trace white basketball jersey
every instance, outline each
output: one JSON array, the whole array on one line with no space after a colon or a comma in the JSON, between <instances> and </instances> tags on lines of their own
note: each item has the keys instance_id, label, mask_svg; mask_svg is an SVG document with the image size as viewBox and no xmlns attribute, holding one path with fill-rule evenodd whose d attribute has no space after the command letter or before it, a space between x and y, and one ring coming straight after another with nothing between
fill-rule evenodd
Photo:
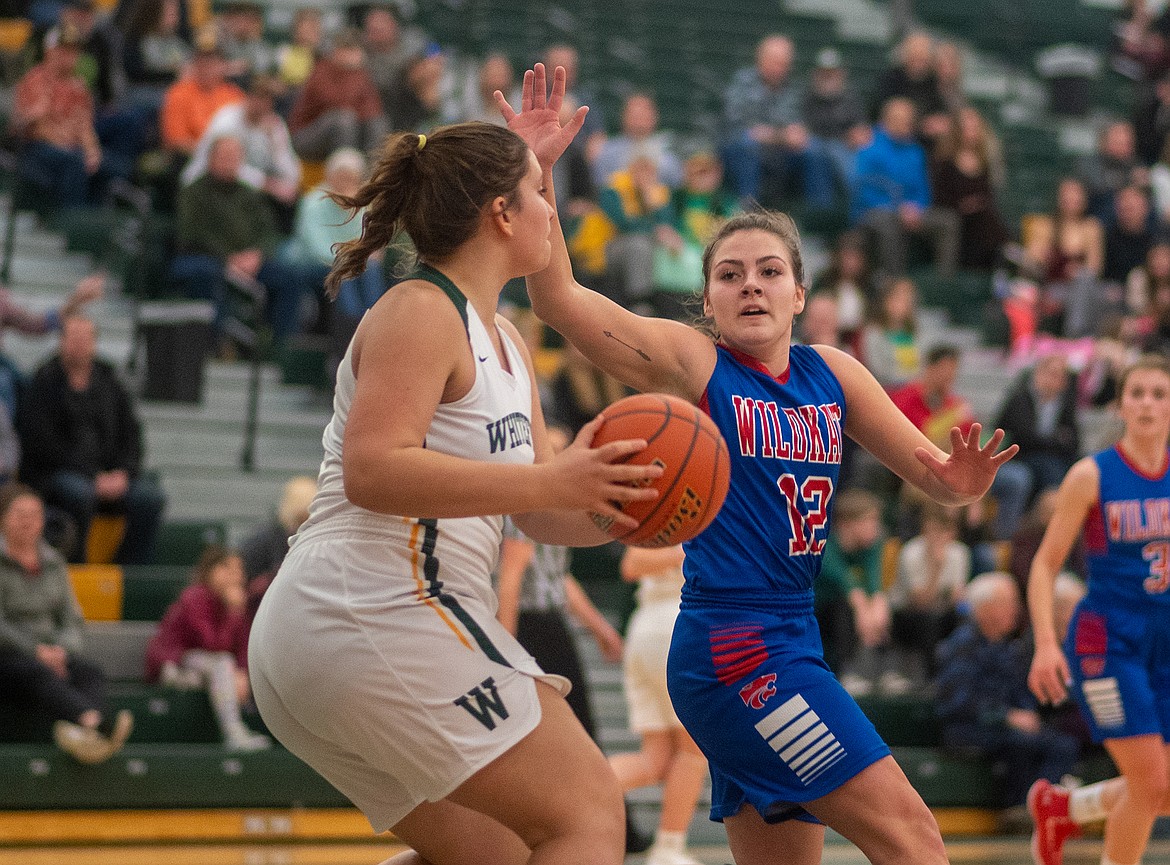
<instances>
[{"instance_id":1,"label":"white basketball jersey","mask_svg":"<svg viewBox=\"0 0 1170 865\"><path fill-rule=\"evenodd\" d=\"M355 388L351 343L338 369L332 418L323 435L324 456L319 475L319 490L311 505L309 518L291 543L303 543L316 534L335 531L375 532L401 544L394 546L410 561L427 560L443 574L427 572L427 582L455 588L450 581L465 575L474 577L473 593L491 595L490 574L495 567L502 536L503 515L419 520L409 515L382 515L354 505L345 496L342 472L342 452L345 427ZM530 422L533 388L524 359L506 332L499 331L510 372L502 366L484 324L462 294L435 270L422 277L446 290L463 317L476 363L475 380L468 393L456 401L438 405L424 442L428 449L471 460L508 463L532 463L534 459Z\"/></svg>"}]
</instances>

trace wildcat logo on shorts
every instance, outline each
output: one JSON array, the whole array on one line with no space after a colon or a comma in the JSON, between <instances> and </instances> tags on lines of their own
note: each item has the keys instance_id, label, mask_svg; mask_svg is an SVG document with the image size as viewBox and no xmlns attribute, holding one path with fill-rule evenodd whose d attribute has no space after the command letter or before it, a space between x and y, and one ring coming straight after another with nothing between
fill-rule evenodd
<instances>
[{"instance_id":1,"label":"wildcat logo on shorts","mask_svg":"<svg viewBox=\"0 0 1170 865\"><path fill-rule=\"evenodd\" d=\"M463 708L488 730L494 730L496 726L496 718L502 721L509 717L509 713L500 697L493 678L489 677L462 696L453 701L454 704Z\"/></svg>"},{"instance_id":2,"label":"wildcat logo on shorts","mask_svg":"<svg viewBox=\"0 0 1170 865\"><path fill-rule=\"evenodd\" d=\"M762 709L769 698L776 694L775 682L778 674L765 674L744 685L739 691L739 695L747 707L754 709Z\"/></svg>"}]
</instances>

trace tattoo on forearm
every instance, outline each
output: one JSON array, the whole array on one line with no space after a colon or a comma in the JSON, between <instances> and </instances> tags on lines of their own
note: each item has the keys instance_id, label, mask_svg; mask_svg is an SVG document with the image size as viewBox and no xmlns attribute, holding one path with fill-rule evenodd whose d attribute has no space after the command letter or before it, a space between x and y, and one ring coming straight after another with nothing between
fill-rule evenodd
<instances>
[{"instance_id":1,"label":"tattoo on forearm","mask_svg":"<svg viewBox=\"0 0 1170 865\"><path fill-rule=\"evenodd\" d=\"M613 340L635 352L644 360L647 362L652 362L650 356L644 351L625 342L616 336L609 330L602 331L606 337Z\"/></svg>"}]
</instances>

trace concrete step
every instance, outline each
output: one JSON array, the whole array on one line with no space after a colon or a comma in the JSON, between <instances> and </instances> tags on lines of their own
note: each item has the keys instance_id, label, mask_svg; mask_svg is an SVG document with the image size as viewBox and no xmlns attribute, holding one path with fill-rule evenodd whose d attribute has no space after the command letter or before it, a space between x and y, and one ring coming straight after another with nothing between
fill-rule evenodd
<instances>
[{"instance_id":1,"label":"concrete step","mask_svg":"<svg viewBox=\"0 0 1170 865\"><path fill-rule=\"evenodd\" d=\"M193 470L204 469L231 470L239 468L243 439L243 427L233 433L181 428L161 428L156 424L147 424L145 435L145 445L149 465L165 474L175 470ZM314 438L304 436L263 433L257 437L254 453L255 465L268 470L283 471L300 474L316 474L323 454L319 436Z\"/></svg>"},{"instance_id":2,"label":"concrete step","mask_svg":"<svg viewBox=\"0 0 1170 865\"><path fill-rule=\"evenodd\" d=\"M162 475L162 485L168 497L167 519L179 520L214 519L228 523L233 536L263 522L273 510L280 497L283 486L288 479L304 471L291 471L285 468L266 468L267 454L257 454L257 470L247 473L233 468L184 467L170 466ZM152 463L154 456L148 454L148 465Z\"/></svg>"}]
</instances>

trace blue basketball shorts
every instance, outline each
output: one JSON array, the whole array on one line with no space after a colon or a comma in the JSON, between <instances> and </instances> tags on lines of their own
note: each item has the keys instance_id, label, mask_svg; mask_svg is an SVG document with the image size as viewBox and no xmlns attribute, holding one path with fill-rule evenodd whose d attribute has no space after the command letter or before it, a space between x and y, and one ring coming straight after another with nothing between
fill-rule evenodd
<instances>
[{"instance_id":1,"label":"blue basketball shorts","mask_svg":"<svg viewBox=\"0 0 1170 865\"><path fill-rule=\"evenodd\" d=\"M1170 742L1170 617L1165 606L1155 605L1139 609L1097 602L1086 596L1074 612L1064 646L1073 680L1071 692L1088 724L1094 741L1156 734Z\"/></svg>"},{"instance_id":2,"label":"blue basketball shorts","mask_svg":"<svg viewBox=\"0 0 1170 865\"><path fill-rule=\"evenodd\" d=\"M810 604L797 608L771 611L683 606L675 625L668 661L668 687L677 715L709 760L712 782L711 820L720 821L737 813L747 802L769 823L793 819L817 822L802 806L835 790L891 751L824 662L818 628Z\"/></svg>"}]
</instances>

